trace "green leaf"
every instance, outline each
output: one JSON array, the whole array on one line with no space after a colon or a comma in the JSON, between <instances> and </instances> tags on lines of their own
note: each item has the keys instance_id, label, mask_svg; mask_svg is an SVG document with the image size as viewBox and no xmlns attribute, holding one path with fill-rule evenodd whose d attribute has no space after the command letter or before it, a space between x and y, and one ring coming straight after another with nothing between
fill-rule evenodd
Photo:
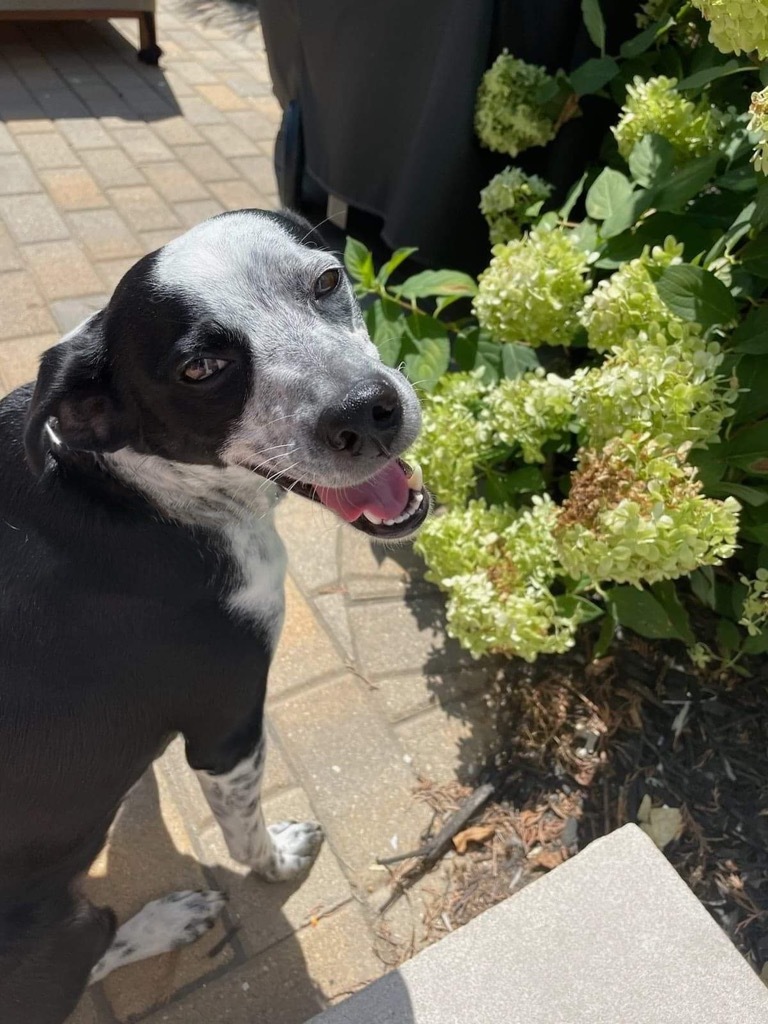
<instances>
[{"instance_id":1,"label":"green leaf","mask_svg":"<svg viewBox=\"0 0 768 1024\"><path fill-rule=\"evenodd\" d=\"M571 213L582 193L588 175L586 171L581 177L571 188L562 207L558 212L559 219L564 221L569 219Z\"/></svg>"},{"instance_id":2,"label":"green leaf","mask_svg":"<svg viewBox=\"0 0 768 1024\"><path fill-rule=\"evenodd\" d=\"M677 211L691 199L697 195L715 173L719 159L719 154L710 154L688 163L671 175L668 182L661 185L655 193L653 204L658 210L667 211Z\"/></svg>"},{"instance_id":3,"label":"green leaf","mask_svg":"<svg viewBox=\"0 0 768 1024\"><path fill-rule=\"evenodd\" d=\"M626 41L620 48L620 56L626 59L634 58L642 54L652 46L658 37L675 24L674 18L665 18L654 23L637 35Z\"/></svg>"},{"instance_id":4,"label":"green leaf","mask_svg":"<svg viewBox=\"0 0 768 1024\"><path fill-rule=\"evenodd\" d=\"M709 491L710 487L716 486L722 479L727 468L722 451L722 444L709 444L706 449L702 448L691 449L687 461L697 469L697 474L705 489Z\"/></svg>"},{"instance_id":5,"label":"green leaf","mask_svg":"<svg viewBox=\"0 0 768 1024\"><path fill-rule=\"evenodd\" d=\"M636 224L643 213L649 208L653 201L654 191L641 189L632 193L625 203L621 204L603 223L600 232L603 238L607 239L619 234Z\"/></svg>"},{"instance_id":6,"label":"green leaf","mask_svg":"<svg viewBox=\"0 0 768 1024\"><path fill-rule=\"evenodd\" d=\"M687 264L665 267L655 278L655 285L660 298L670 309L684 320L697 322L706 327L727 323L734 319L737 311L735 303L727 287L709 271Z\"/></svg>"},{"instance_id":7,"label":"green leaf","mask_svg":"<svg viewBox=\"0 0 768 1024\"><path fill-rule=\"evenodd\" d=\"M502 347L502 365L504 376L510 380L521 376L525 373L534 370L540 365L539 360L534 351L529 346L517 343L505 343Z\"/></svg>"},{"instance_id":8,"label":"green leaf","mask_svg":"<svg viewBox=\"0 0 768 1024\"><path fill-rule=\"evenodd\" d=\"M587 214L595 220L604 220L627 203L633 192L631 182L622 174L606 166L596 179L587 193L586 202Z\"/></svg>"},{"instance_id":9,"label":"green leaf","mask_svg":"<svg viewBox=\"0 0 768 1024\"><path fill-rule=\"evenodd\" d=\"M592 222L588 220L584 220L569 232L569 239L581 250L590 253L596 251L598 247L598 233L597 226Z\"/></svg>"},{"instance_id":10,"label":"green leaf","mask_svg":"<svg viewBox=\"0 0 768 1024\"><path fill-rule=\"evenodd\" d=\"M737 328L732 337L733 351L750 354L768 354L768 306L762 306L752 310L741 324Z\"/></svg>"},{"instance_id":11,"label":"green leaf","mask_svg":"<svg viewBox=\"0 0 768 1024\"><path fill-rule=\"evenodd\" d=\"M613 607L619 622L644 637L654 639L683 639L664 607L650 592L630 586L620 586L612 589L606 594L606 599Z\"/></svg>"},{"instance_id":12,"label":"green leaf","mask_svg":"<svg viewBox=\"0 0 768 1024\"><path fill-rule=\"evenodd\" d=\"M403 361L405 372L412 384L427 392L433 391L441 376L447 372L450 361L450 343L447 329L441 322L432 317L422 314L415 313L405 318L405 333L403 353Z\"/></svg>"},{"instance_id":13,"label":"green leaf","mask_svg":"<svg viewBox=\"0 0 768 1024\"><path fill-rule=\"evenodd\" d=\"M768 411L768 362L762 354L743 355L737 364L736 373L741 391L736 402L732 424L753 423Z\"/></svg>"},{"instance_id":14,"label":"green leaf","mask_svg":"<svg viewBox=\"0 0 768 1024\"><path fill-rule=\"evenodd\" d=\"M704 566L695 570L690 577L690 583L695 596L707 607L714 610L716 606L716 582L714 570L711 566Z\"/></svg>"},{"instance_id":15,"label":"green leaf","mask_svg":"<svg viewBox=\"0 0 768 1024\"><path fill-rule=\"evenodd\" d=\"M750 273L762 278L768 278L768 233L763 233L749 243L738 253L738 257L743 267Z\"/></svg>"},{"instance_id":16,"label":"green leaf","mask_svg":"<svg viewBox=\"0 0 768 1024\"><path fill-rule=\"evenodd\" d=\"M732 436L723 446L725 458L731 463L738 459L740 463L755 464L757 469L765 462L765 468L759 471L768 473L768 421L763 421L752 425L744 427Z\"/></svg>"},{"instance_id":17,"label":"green leaf","mask_svg":"<svg viewBox=\"0 0 768 1024\"><path fill-rule=\"evenodd\" d=\"M675 157L675 150L668 141L660 135L652 134L647 134L636 144L631 153L628 160L629 168L633 178L642 186L649 187L655 184L658 179L667 177L671 171Z\"/></svg>"},{"instance_id":18,"label":"green leaf","mask_svg":"<svg viewBox=\"0 0 768 1024\"><path fill-rule=\"evenodd\" d=\"M351 278L361 284L366 290L370 290L375 282L373 259L371 252L360 242L348 236L345 247L344 260L346 268Z\"/></svg>"},{"instance_id":19,"label":"green leaf","mask_svg":"<svg viewBox=\"0 0 768 1024\"><path fill-rule=\"evenodd\" d=\"M741 66L737 60L732 59L724 64L713 67L704 68L679 81L676 87L677 91L700 90L706 85L718 79L742 72L755 70L755 66Z\"/></svg>"},{"instance_id":20,"label":"green leaf","mask_svg":"<svg viewBox=\"0 0 768 1024\"><path fill-rule=\"evenodd\" d=\"M481 379L485 384L495 384L501 376L502 352L499 343L490 338L477 326L464 329L455 335L453 346L453 354L456 365L460 371L467 372L478 370L482 370Z\"/></svg>"},{"instance_id":21,"label":"green leaf","mask_svg":"<svg viewBox=\"0 0 768 1024\"><path fill-rule=\"evenodd\" d=\"M410 300L434 296L471 297L477 295L477 285L473 278L463 272L445 269L433 271L429 270L417 274L409 278L402 284L391 290L403 299Z\"/></svg>"},{"instance_id":22,"label":"green leaf","mask_svg":"<svg viewBox=\"0 0 768 1024\"><path fill-rule=\"evenodd\" d=\"M739 630L735 623L725 618L720 618L717 624L717 640L720 650L726 657L731 655L737 651L741 645L742 636Z\"/></svg>"},{"instance_id":23,"label":"green leaf","mask_svg":"<svg viewBox=\"0 0 768 1024\"><path fill-rule=\"evenodd\" d=\"M755 208L751 218L751 226L757 231L763 231L768 225L768 182L763 181L758 188L755 199Z\"/></svg>"},{"instance_id":24,"label":"green leaf","mask_svg":"<svg viewBox=\"0 0 768 1024\"><path fill-rule=\"evenodd\" d=\"M592 653L593 660L598 660L606 654L610 647L615 637L617 622L614 608L609 604L607 608L607 613L604 618Z\"/></svg>"},{"instance_id":25,"label":"green leaf","mask_svg":"<svg viewBox=\"0 0 768 1024\"><path fill-rule=\"evenodd\" d=\"M602 57L605 53L605 48L606 30L603 15L600 7L599 0L581 0L581 7L583 20L589 36L594 44L600 51Z\"/></svg>"},{"instance_id":26,"label":"green leaf","mask_svg":"<svg viewBox=\"0 0 768 1024\"><path fill-rule=\"evenodd\" d=\"M392 366L398 365L402 346L403 337L406 330L406 324L402 309L395 303L387 299L377 299L365 312L364 316L369 334L379 350L380 355L385 364Z\"/></svg>"},{"instance_id":27,"label":"green leaf","mask_svg":"<svg viewBox=\"0 0 768 1024\"><path fill-rule=\"evenodd\" d=\"M665 212L654 214L646 218L636 227L609 239L602 249L602 255L596 266L602 269L614 269L626 262L639 256L645 246L661 244L667 236L671 235L684 244L685 254L689 261L702 252L706 252L722 233L716 228L711 228L700 225L690 216Z\"/></svg>"},{"instance_id":28,"label":"green leaf","mask_svg":"<svg viewBox=\"0 0 768 1024\"><path fill-rule=\"evenodd\" d=\"M768 652L768 630L764 630L756 636L749 636L743 641L742 648L746 654L751 655L763 654Z\"/></svg>"},{"instance_id":29,"label":"green leaf","mask_svg":"<svg viewBox=\"0 0 768 1024\"><path fill-rule=\"evenodd\" d=\"M517 469L503 473L508 492L512 494L525 493L538 493L546 489L546 481L540 468L536 466L523 466Z\"/></svg>"},{"instance_id":30,"label":"green leaf","mask_svg":"<svg viewBox=\"0 0 768 1024\"><path fill-rule=\"evenodd\" d=\"M569 594L564 594L556 597L555 601L557 609L560 614L572 619L577 616L582 623L593 621L601 617L605 614L604 610L593 602L579 595Z\"/></svg>"},{"instance_id":31,"label":"green leaf","mask_svg":"<svg viewBox=\"0 0 768 1024\"><path fill-rule=\"evenodd\" d=\"M575 93L580 96L596 93L612 80L619 73L619 67L616 61L610 57L603 57L588 60L569 75L571 85Z\"/></svg>"},{"instance_id":32,"label":"green leaf","mask_svg":"<svg viewBox=\"0 0 768 1024\"><path fill-rule=\"evenodd\" d=\"M413 247L404 247L396 250L391 257L380 269L375 279L384 286L393 272L418 249Z\"/></svg>"},{"instance_id":33,"label":"green leaf","mask_svg":"<svg viewBox=\"0 0 768 1024\"><path fill-rule=\"evenodd\" d=\"M735 497L740 501L753 507L759 507L768 502L768 492L757 488L734 482L721 482L707 488L708 496L719 498L731 496Z\"/></svg>"},{"instance_id":34,"label":"green leaf","mask_svg":"<svg viewBox=\"0 0 768 1024\"><path fill-rule=\"evenodd\" d=\"M694 644L695 638L688 614L679 598L675 583L671 580L666 580L655 583L652 588L653 593L667 614L677 633L687 644Z\"/></svg>"}]
</instances>

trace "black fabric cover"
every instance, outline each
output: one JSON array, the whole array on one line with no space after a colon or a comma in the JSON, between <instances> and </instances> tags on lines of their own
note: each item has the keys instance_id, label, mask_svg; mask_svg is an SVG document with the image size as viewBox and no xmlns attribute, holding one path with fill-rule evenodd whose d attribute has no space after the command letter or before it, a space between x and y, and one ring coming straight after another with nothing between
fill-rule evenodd
<instances>
[{"instance_id":1,"label":"black fabric cover","mask_svg":"<svg viewBox=\"0 0 768 1024\"><path fill-rule=\"evenodd\" d=\"M298 98L302 116L307 174L326 191L383 220L382 238L392 248L414 244L425 262L477 271L488 263L488 230L478 210L478 191L511 160L483 149L474 135L473 122L476 89L483 73L503 48L532 63L569 70L596 54L583 29L579 0L260 0L259 7L275 92L283 107ZM523 153L515 163L550 180L562 195L595 151L610 116L607 102L588 102L589 116L567 123L551 145ZM613 0L629 14L627 0Z\"/></svg>"}]
</instances>

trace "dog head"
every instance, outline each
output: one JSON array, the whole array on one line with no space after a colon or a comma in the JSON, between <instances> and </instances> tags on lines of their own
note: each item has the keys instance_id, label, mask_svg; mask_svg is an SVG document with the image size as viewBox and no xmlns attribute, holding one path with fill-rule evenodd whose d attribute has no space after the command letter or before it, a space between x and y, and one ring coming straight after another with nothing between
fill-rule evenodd
<instances>
[{"instance_id":1,"label":"dog head","mask_svg":"<svg viewBox=\"0 0 768 1024\"><path fill-rule=\"evenodd\" d=\"M54 442L69 450L102 453L126 449L183 463L245 467L328 506L347 521L373 536L394 538L410 534L425 519L430 501L419 476L398 458L419 434L420 410L414 390L400 373L384 365L370 337L339 258L314 244L309 225L293 215L250 210L216 216L139 261L122 279L108 305L44 354L28 416L25 440L29 464L39 474Z\"/></svg>"}]
</instances>

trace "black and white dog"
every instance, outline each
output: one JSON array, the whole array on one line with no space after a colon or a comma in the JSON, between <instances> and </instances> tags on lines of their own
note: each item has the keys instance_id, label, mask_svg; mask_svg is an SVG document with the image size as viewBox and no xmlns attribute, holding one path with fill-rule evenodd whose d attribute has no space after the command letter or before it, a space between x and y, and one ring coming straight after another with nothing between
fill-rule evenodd
<instances>
[{"instance_id":1,"label":"black and white dog","mask_svg":"<svg viewBox=\"0 0 768 1024\"><path fill-rule=\"evenodd\" d=\"M44 354L36 384L17 389L0 404L0 1012L4 1024L61 1024L87 985L117 967L191 942L211 926L224 901L219 892L179 892L155 901L116 931L112 911L91 906L77 886L100 850L123 798L175 733L185 736L187 755L235 859L271 881L290 880L309 868L323 839L315 822L264 825L259 792L264 763L263 707L268 668L283 620L284 551L273 525L273 506L285 488L322 503L369 536L391 540L412 534L429 512L419 473L397 458L417 437L421 415L413 389L399 373L381 364L338 258L308 242L309 226L288 214L244 211L215 217L138 262L121 281L108 305Z\"/></svg>"}]
</instances>

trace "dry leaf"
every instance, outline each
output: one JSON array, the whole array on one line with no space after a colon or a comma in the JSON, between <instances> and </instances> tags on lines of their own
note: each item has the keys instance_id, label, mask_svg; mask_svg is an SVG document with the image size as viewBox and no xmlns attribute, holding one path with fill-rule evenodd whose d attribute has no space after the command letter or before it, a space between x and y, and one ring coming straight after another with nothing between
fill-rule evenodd
<instances>
[{"instance_id":1,"label":"dry leaf","mask_svg":"<svg viewBox=\"0 0 768 1024\"><path fill-rule=\"evenodd\" d=\"M457 834L453 839L453 843L458 853L465 854L469 843L482 843L493 836L495 832L495 826L491 825L476 825L471 826Z\"/></svg>"},{"instance_id":2,"label":"dry leaf","mask_svg":"<svg viewBox=\"0 0 768 1024\"><path fill-rule=\"evenodd\" d=\"M650 809L647 821L641 823L640 828L647 833L661 851L673 840L679 838L683 831L684 825L680 808L664 807Z\"/></svg>"},{"instance_id":3,"label":"dry leaf","mask_svg":"<svg viewBox=\"0 0 768 1024\"><path fill-rule=\"evenodd\" d=\"M542 851L529 858L529 862L534 866L549 869L557 867L567 859L567 851L563 848L553 851Z\"/></svg>"}]
</instances>

